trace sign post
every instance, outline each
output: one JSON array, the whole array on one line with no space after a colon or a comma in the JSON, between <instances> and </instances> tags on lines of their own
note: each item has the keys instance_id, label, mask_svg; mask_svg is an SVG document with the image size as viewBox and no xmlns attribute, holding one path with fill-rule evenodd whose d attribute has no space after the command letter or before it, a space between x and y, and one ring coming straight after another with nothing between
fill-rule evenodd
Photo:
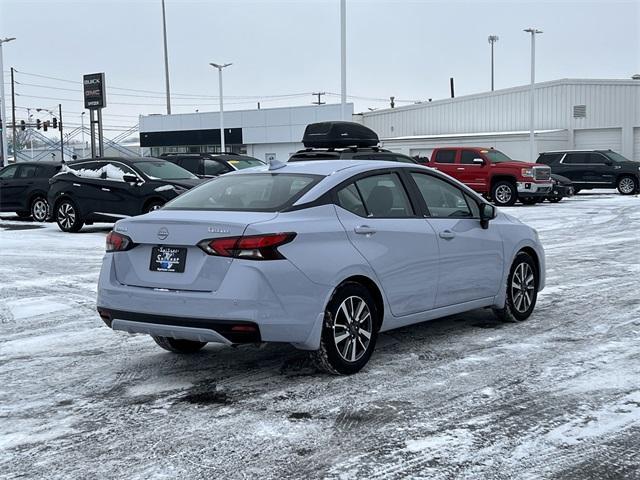
<instances>
[{"instance_id":1,"label":"sign post","mask_svg":"<svg viewBox=\"0 0 640 480\"><path fill-rule=\"evenodd\" d=\"M101 110L106 107L106 89L104 77L104 73L96 73L83 75L84 105L90 112L91 149L91 154L92 158L104 156L103 126L102 121L102 115ZM97 124L98 130L98 156L96 152L95 124ZM94 114L97 109L97 121Z\"/></svg>"}]
</instances>

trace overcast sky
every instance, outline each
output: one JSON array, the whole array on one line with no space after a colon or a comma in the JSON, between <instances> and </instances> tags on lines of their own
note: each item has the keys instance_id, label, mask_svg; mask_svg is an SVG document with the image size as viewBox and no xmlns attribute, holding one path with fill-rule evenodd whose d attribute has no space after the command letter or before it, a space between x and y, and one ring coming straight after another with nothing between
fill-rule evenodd
<instances>
[{"instance_id":1,"label":"overcast sky","mask_svg":"<svg viewBox=\"0 0 640 480\"><path fill-rule=\"evenodd\" d=\"M356 111L388 106L388 96L408 101L446 98L449 94L449 77L455 77L457 96L486 91L490 89L490 51L486 36L493 33L500 37L495 49L496 90L529 82L530 38L522 29L533 25L545 32L537 38L537 81L565 78L626 78L640 71L640 1L469 1L347 0L348 94L353 97ZM173 96L173 113L217 110L218 76L207 62L234 62L224 73L226 109L254 108L259 99L263 107L310 104L312 91L340 92L339 0L271 1L166 0L171 85ZM16 106L53 108L62 102L68 125L78 122L82 108L81 79L83 73L105 72L109 88L105 124L119 127L137 124L137 113L164 113L164 80L160 0L96 0L68 1L0 0L0 37L17 37L16 41L4 46L5 92L9 96L8 71L11 66L17 69ZM275 99L268 96L307 93L296 97ZM26 73L70 80L66 82L33 76ZM26 111L19 107L17 118L26 118ZM327 102L337 102L340 98L327 96ZM133 93L123 88L146 90Z\"/></svg>"}]
</instances>

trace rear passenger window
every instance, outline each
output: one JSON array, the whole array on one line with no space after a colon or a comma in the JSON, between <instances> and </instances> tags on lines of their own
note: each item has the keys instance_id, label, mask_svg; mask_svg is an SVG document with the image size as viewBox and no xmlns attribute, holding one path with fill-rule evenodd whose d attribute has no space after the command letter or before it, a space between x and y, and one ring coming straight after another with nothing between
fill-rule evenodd
<instances>
[{"instance_id":1,"label":"rear passenger window","mask_svg":"<svg viewBox=\"0 0 640 480\"><path fill-rule=\"evenodd\" d=\"M196 175L200 174L199 170L200 160L199 158L181 158L178 164L183 168Z\"/></svg>"},{"instance_id":2,"label":"rear passenger window","mask_svg":"<svg viewBox=\"0 0 640 480\"><path fill-rule=\"evenodd\" d=\"M413 216L413 211L406 192L397 174L383 174L366 177L360 180L356 181L357 188L363 198L366 211L368 217L379 218L408 217Z\"/></svg>"},{"instance_id":3,"label":"rear passenger window","mask_svg":"<svg viewBox=\"0 0 640 480\"><path fill-rule=\"evenodd\" d=\"M352 184L338 191L338 204L343 208L359 216L366 217L367 215L362 198L355 185L356 184Z\"/></svg>"},{"instance_id":4,"label":"rear passenger window","mask_svg":"<svg viewBox=\"0 0 640 480\"><path fill-rule=\"evenodd\" d=\"M479 216L479 208L471 198L456 187L440 179L430 175L412 172L411 174L427 206L431 217L440 218L471 218ZM469 205L468 201L476 205L473 211Z\"/></svg>"},{"instance_id":5,"label":"rear passenger window","mask_svg":"<svg viewBox=\"0 0 640 480\"><path fill-rule=\"evenodd\" d=\"M540 155L536 162L548 165L556 163L560 161L564 154L562 153L555 153L553 154L544 154Z\"/></svg>"},{"instance_id":6,"label":"rear passenger window","mask_svg":"<svg viewBox=\"0 0 640 480\"><path fill-rule=\"evenodd\" d=\"M434 162L438 163L455 163L456 150L440 150L436 152L436 153Z\"/></svg>"},{"instance_id":7,"label":"rear passenger window","mask_svg":"<svg viewBox=\"0 0 640 480\"><path fill-rule=\"evenodd\" d=\"M16 176L16 178L31 178L35 177L37 166L35 165L21 165L18 170L18 172Z\"/></svg>"},{"instance_id":8,"label":"rear passenger window","mask_svg":"<svg viewBox=\"0 0 640 480\"><path fill-rule=\"evenodd\" d=\"M586 164L588 160L587 157L588 153L568 153L563 161L564 164Z\"/></svg>"}]
</instances>

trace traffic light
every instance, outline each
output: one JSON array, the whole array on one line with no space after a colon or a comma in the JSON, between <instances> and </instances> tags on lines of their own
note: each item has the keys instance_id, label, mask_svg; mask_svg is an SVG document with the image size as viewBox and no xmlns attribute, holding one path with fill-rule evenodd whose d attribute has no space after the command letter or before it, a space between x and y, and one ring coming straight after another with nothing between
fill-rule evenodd
<instances>
[{"instance_id":1,"label":"traffic light","mask_svg":"<svg viewBox=\"0 0 640 480\"><path fill-rule=\"evenodd\" d=\"M42 124L40 119L36 119L36 126L37 130L40 130Z\"/></svg>"},{"instance_id":2,"label":"traffic light","mask_svg":"<svg viewBox=\"0 0 640 480\"><path fill-rule=\"evenodd\" d=\"M23 119L20 123L20 128L23 132L26 128L26 123Z\"/></svg>"},{"instance_id":3,"label":"traffic light","mask_svg":"<svg viewBox=\"0 0 640 480\"><path fill-rule=\"evenodd\" d=\"M52 126L53 129L57 129L58 127L58 121L56 117L53 117L53 121Z\"/></svg>"},{"instance_id":4,"label":"traffic light","mask_svg":"<svg viewBox=\"0 0 640 480\"><path fill-rule=\"evenodd\" d=\"M49 125L49 121L45 121L44 123L43 121L43 131L47 132Z\"/></svg>"}]
</instances>

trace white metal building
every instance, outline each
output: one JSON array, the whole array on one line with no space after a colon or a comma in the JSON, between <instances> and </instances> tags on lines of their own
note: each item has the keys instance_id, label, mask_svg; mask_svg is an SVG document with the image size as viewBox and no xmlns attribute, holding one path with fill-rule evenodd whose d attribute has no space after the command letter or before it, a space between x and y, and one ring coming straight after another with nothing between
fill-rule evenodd
<instances>
[{"instance_id":1,"label":"white metal building","mask_svg":"<svg viewBox=\"0 0 640 480\"><path fill-rule=\"evenodd\" d=\"M308 106L230 111L224 113L225 139L227 150L244 153L266 161L268 158L286 161L290 155L303 147L301 141L306 124L323 121L336 120L341 119L341 104L327 104ZM214 112L181 114L140 116L140 145L145 148L145 155L158 155L165 152L215 152L220 150L219 112ZM353 104L347 104L347 112L350 117L353 113Z\"/></svg>"},{"instance_id":2,"label":"white metal building","mask_svg":"<svg viewBox=\"0 0 640 480\"><path fill-rule=\"evenodd\" d=\"M377 132L386 148L412 155L430 156L432 149L438 146L472 145L498 148L514 158L524 160L530 157L528 141L529 121L529 85L512 88L360 114L358 120ZM640 160L640 80L600 80L565 79L535 84L535 134L537 151L557 149L587 148L612 149L631 159Z\"/></svg>"}]
</instances>

